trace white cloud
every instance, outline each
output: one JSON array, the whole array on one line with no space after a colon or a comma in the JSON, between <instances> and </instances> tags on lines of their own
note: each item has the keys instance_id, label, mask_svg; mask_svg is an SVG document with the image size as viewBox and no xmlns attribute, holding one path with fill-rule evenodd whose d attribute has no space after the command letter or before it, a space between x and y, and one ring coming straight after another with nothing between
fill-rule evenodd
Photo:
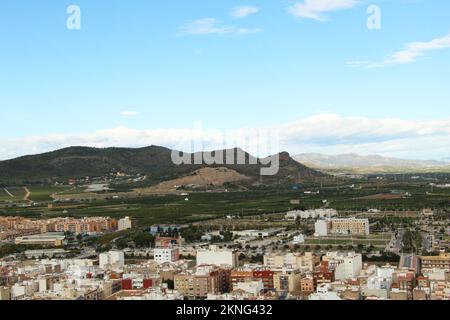
<instances>
[{"instance_id":1,"label":"white cloud","mask_svg":"<svg viewBox=\"0 0 450 320\"><path fill-rule=\"evenodd\" d=\"M316 20L321 21L325 21L329 19L323 14L330 12L346 9L352 8L360 2L357 0L305 0L302 2L296 4L288 8L288 12L292 15L296 17Z\"/></svg>"},{"instance_id":2,"label":"white cloud","mask_svg":"<svg viewBox=\"0 0 450 320\"><path fill-rule=\"evenodd\" d=\"M139 112L135 111L124 111L120 112L120 115L127 117L131 117L139 115Z\"/></svg>"},{"instance_id":3,"label":"white cloud","mask_svg":"<svg viewBox=\"0 0 450 320\"><path fill-rule=\"evenodd\" d=\"M238 6L234 8L233 9L231 15L235 18L244 18L250 15L258 13L260 10L261 9L255 6Z\"/></svg>"},{"instance_id":4,"label":"white cloud","mask_svg":"<svg viewBox=\"0 0 450 320\"><path fill-rule=\"evenodd\" d=\"M185 35L245 35L257 33L262 30L258 28L242 28L234 26L222 25L216 19L212 18L206 18L189 22L179 28L180 34Z\"/></svg>"},{"instance_id":5,"label":"white cloud","mask_svg":"<svg viewBox=\"0 0 450 320\"><path fill-rule=\"evenodd\" d=\"M450 156L450 119L428 120L375 119L361 117L345 117L335 114L319 114L292 122L263 128L242 128L233 132L238 136L248 136L251 143L257 140L257 131L272 132L277 132L280 139L278 151L286 150L293 154L302 152L343 153L379 154L389 156L416 159L442 159ZM24 155L44 152L71 146L112 147L141 147L151 145L159 145L189 151L179 147L181 145L190 145L189 136L203 140L205 150L224 148L223 139L225 133L217 131L198 129L193 130L189 127L176 129L163 129L137 130L124 127L118 127L84 134L60 134L26 137L9 140L0 138L0 159L6 159ZM231 143L224 147L232 147L237 146L253 151L249 147L240 143Z\"/></svg>"},{"instance_id":6,"label":"white cloud","mask_svg":"<svg viewBox=\"0 0 450 320\"><path fill-rule=\"evenodd\" d=\"M440 38L436 38L430 41L424 42L414 42L406 44L402 50L396 52L382 62L358 61L353 61L347 62L347 65L354 67L363 67L370 68L383 67L389 65L404 64L408 64L416 62L422 57L423 57L429 52L447 48L450 48L450 34Z\"/></svg>"}]
</instances>

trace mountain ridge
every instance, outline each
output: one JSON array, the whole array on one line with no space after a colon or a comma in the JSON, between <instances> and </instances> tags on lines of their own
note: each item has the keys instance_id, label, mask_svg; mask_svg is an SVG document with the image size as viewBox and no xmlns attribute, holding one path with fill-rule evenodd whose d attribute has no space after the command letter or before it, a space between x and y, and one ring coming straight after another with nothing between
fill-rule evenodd
<instances>
[{"instance_id":1,"label":"mountain ridge","mask_svg":"<svg viewBox=\"0 0 450 320\"><path fill-rule=\"evenodd\" d=\"M258 160L258 164L244 165L235 163L231 164L222 164L213 165L199 164L176 165L171 161L172 150L161 146L151 146L139 148L98 148L75 146L35 155L29 155L0 162L0 183L5 183L21 181L31 182L57 180L63 180L73 178L82 178L88 176L103 176L115 171L122 171L128 174L142 174L148 176L148 182L153 184L182 177L204 167L226 167L246 176L251 177L254 181L259 179L260 170L264 167ZM313 181L318 178L323 178L328 175L307 167L292 159L288 152L281 152L280 157L280 169L277 175L270 177L264 177L265 181L274 183L278 181ZM257 159L239 148L229 149L233 151L236 159L239 151L243 152L247 163L250 158ZM224 163L225 163L226 150L211 151L214 156L217 152L224 151ZM196 154L188 154L193 161Z\"/></svg>"}]
</instances>

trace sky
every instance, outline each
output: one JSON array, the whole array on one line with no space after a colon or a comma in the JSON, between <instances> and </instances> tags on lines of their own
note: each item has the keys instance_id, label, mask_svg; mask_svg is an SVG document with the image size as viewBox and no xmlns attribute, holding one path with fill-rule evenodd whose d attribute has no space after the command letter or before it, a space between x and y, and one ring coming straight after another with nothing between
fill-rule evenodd
<instances>
[{"instance_id":1,"label":"sky","mask_svg":"<svg viewBox=\"0 0 450 320\"><path fill-rule=\"evenodd\" d=\"M202 149L221 147L221 135L230 130L252 142L258 130L276 133L279 138L277 148L294 154L303 152L376 154L413 159L450 159L450 2L446 0L271 0L252 1L172 0L39 0L1 0L0 6L0 160L49 151L73 145L139 147L153 144L176 148L194 132L203 139ZM70 5L80 9L80 16L69 9Z\"/></svg>"}]
</instances>

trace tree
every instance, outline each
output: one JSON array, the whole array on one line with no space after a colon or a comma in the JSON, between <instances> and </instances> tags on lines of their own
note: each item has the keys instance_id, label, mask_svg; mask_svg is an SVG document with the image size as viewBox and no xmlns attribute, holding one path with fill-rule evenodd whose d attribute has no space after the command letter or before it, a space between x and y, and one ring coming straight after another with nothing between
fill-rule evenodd
<instances>
[{"instance_id":1,"label":"tree","mask_svg":"<svg viewBox=\"0 0 450 320\"><path fill-rule=\"evenodd\" d=\"M146 247L146 248L155 246L154 245L154 240L155 240L154 236L146 232L142 232L135 235L134 234L133 240L136 246L136 247L141 248Z\"/></svg>"},{"instance_id":2,"label":"tree","mask_svg":"<svg viewBox=\"0 0 450 320\"><path fill-rule=\"evenodd\" d=\"M244 253L240 253L239 258L238 256L239 261L242 261L247 259L247 257Z\"/></svg>"},{"instance_id":3,"label":"tree","mask_svg":"<svg viewBox=\"0 0 450 320\"><path fill-rule=\"evenodd\" d=\"M125 238L121 238L115 241L115 245L116 245L118 249L124 249L128 247L128 242Z\"/></svg>"}]
</instances>

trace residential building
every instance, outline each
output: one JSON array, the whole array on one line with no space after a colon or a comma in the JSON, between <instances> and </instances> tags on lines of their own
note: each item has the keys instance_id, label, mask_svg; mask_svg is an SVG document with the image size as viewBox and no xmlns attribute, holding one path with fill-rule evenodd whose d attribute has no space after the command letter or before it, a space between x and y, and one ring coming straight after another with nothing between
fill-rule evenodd
<instances>
[{"instance_id":1,"label":"residential building","mask_svg":"<svg viewBox=\"0 0 450 320\"><path fill-rule=\"evenodd\" d=\"M187 297L204 298L208 296L208 294L220 294L228 291L229 287L227 281L229 281L229 271L212 266L204 266L197 269L195 273L181 273L174 276L174 283L175 289L182 295Z\"/></svg>"},{"instance_id":2,"label":"residential building","mask_svg":"<svg viewBox=\"0 0 450 320\"><path fill-rule=\"evenodd\" d=\"M154 260L159 263L170 263L175 262L179 260L179 249L177 248L155 248L154 251Z\"/></svg>"},{"instance_id":3,"label":"residential building","mask_svg":"<svg viewBox=\"0 0 450 320\"><path fill-rule=\"evenodd\" d=\"M315 233L320 236L326 236L330 234L355 235L370 235L370 225L368 219L346 218L333 218L331 219L324 219L316 221L315 228Z\"/></svg>"},{"instance_id":4,"label":"residential building","mask_svg":"<svg viewBox=\"0 0 450 320\"><path fill-rule=\"evenodd\" d=\"M0 287L0 301L3 300L11 300L11 289L8 287Z\"/></svg>"},{"instance_id":5,"label":"residential building","mask_svg":"<svg viewBox=\"0 0 450 320\"><path fill-rule=\"evenodd\" d=\"M280 270L274 270L274 289L279 292L286 292L291 293L296 292L300 292L301 277L301 273L299 270L291 269L284 269Z\"/></svg>"},{"instance_id":6,"label":"residential building","mask_svg":"<svg viewBox=\"0 0 450 320\"><path fill-rule=\"evenodd\" d=\"M132 220L128 217L127 217L120 219L118 222L118 229L119 231L131 229L132 227Z\"/></svg>"},{"instance_id":7,"label":"residential building","mask_svg":"<svg viewBox=\"0 0 450 320\"><path fill-rule=\"evenodd\" d=\"M441 269L450 272L450 254L448 253L440 253L440 255L438 256L421 256L420 258L421 268L422 272L431 271L429 270L437 269Z\"/></svg>"},{"instance_id":8,"label":"residential building","mask_svg":"<svg viewBox=\"0 0 450 320\"><path fill-rule=\"evenodd\" d=\"M328 261L331 270L334 270L334 275L336 280L340 280L353 279L358 277L362 268L362 255L354 252L343 253L335 252L329 252L321 259L324 261Z\"/></svg>"},{"instance_id":9,"label":"residential building","mask_svg":"<svg viewBox=\"0 0 450 320\"><path fill-rule=\"evenodd\" d=\"M233 268L237 267L238 263L238 255L237 251L233 250L225 249L220 249L219 247L211 245L208 249L201 249L197 250L197 266L204 265L213 265L222 266L226 267Z\"/></svg>"},{"instance_id":10,"label":"residential building","mask_svg":"<svg viewBox=\"0 0 450 320\"><path fill-rule=\"evenodd\" d=\"M281 268L285 267L290 268L297 268L303 271L314 271L314 266L320 262L320 258L317 256L310 252L307 252L303 254L298 253L276 254L273 253L264 255L264 266L271 268Z\"/></svg>"},{"instance_id":11,"label":"residential building","mask_svg":"<svg viewBox=\"0 0 450 320\"><path fill-rule=\"evenodd\" d=\"M313 210L296 210L287 212L286 216L284 217L288 220L307 219L327 218L331 218L334 217L338 215L338 212L334 209L315 209Z\"/></svg>"},{"instance_id":12,"label":"residential building","mask_svg":"<svg viewBox=\"0 0 450 320\"><path fill-rule=\"evenodd\" d=\"M124 251L117 250L113 250L108 252L99 254L99 267L102 269L106 270L116 268L120 268L124 266L124 262L125 260L124 255Z\"/></svg>"}]
</instances>

